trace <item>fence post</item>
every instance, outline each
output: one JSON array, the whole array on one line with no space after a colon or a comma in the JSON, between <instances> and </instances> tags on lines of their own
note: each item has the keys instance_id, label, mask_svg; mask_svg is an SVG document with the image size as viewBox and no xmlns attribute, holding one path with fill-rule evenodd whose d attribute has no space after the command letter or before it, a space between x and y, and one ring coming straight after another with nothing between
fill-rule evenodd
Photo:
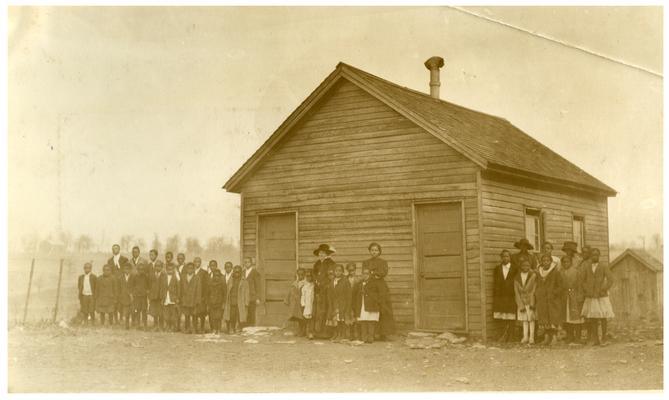
<instances>
[{"instance_id":1,"label":"fence post","mask_svg":"<svg viewBox=\"0 0 669 400\"><path fill-rule=\"evenodd\" d=\"M35 258L32 258L30 270L29 280L24 309L23 318L22 324L25 325L25 324L27 317L28 308L33 276L35 262Z\"/></svg>"},{"instance_id":2,"label":"fence post","mask_svg":"<svg viewBox=\"0 0 669 400\"><path fill-rule=\"evenodd\" d=\"M61 285L64 259L63 261L62 257L60 260L59 271L59 275L56 294L55 309L54 308L53 322L55 323L57 319L57 315L59 306L59 301Z\"/></svg>"}]
</instances>

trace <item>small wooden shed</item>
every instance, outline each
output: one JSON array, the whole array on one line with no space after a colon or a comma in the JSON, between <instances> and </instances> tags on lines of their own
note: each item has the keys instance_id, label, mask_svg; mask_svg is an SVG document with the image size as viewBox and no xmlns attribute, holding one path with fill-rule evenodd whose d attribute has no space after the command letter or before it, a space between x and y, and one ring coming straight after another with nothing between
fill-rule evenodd
<instances>
[{"instance_id":1,"label":"small wooden shed","mask_svg":"<svg viewBox=\"0 0 669 400\"><path fill-rule=\"evenodd\" d=\"M227 191L241 194L241 255L255 257L263 279L263 306L259 310L260 323L281 323L287 312L282 302L296 267L311 268L315 259L312 252L321 242L336 247L335 261L359 263L369 257L366 246L373 241L379 242L390 268L388 279L396 319L400 328L458 332L480 337L493 333L492 308L492 272L503 249L513 249L513 242L525 236L538 248L544 239L560 244L568 239L600 248L604 264L608 259L608 219L607 198L616 192L504 120L438 99L440 58L433 57L425 64L431 71L431 95L405 88L341 62L223 186Z\"/></svg>"},{"instance_id":2,"label":"small wooden shed","mask_svg":"<svg viewBox=\"0 0 669 400\"><path fill-rule=\"evenodd\" d=\"M662 316L663 288L663 264L643 249L627 249L610 263L610 269L614 277L615 284L610 291L610 296L616 318L622 321L661 320Z\"/></svg>"}]
</instances>

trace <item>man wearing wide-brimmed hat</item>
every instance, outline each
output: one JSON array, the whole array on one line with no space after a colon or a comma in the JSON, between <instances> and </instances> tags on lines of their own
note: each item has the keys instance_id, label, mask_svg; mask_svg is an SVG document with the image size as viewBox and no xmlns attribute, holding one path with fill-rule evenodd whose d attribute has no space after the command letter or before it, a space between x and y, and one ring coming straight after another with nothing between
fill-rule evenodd
<instances>
[{"instance_id":1,"label":"man wearing wide-brimmed hat","mask_svg":"<svg viewBox=\"0 0 669 400\"><path fill-rule=\"evenodd\" d=\"M313 273L315 286L314 291L315 296L314 303L314 329L317 335L321 337L325 337L325 324L327 317L327 302L325 290L328 283L328 271L334 271L336 264L331 257L336 251L333 247L327 244L322 244L312 253L319 258L313 266Z\"/></svg>"},{"instance_id":2,"label":"man wearing wide-brimmed hat","mask_svg":"<svg viewBox=\"0 0 669 400\"><path fill-rule=\"evenodd\" d=\"M526 258L529 260L532 270L536 270L536 259L528 252L534 248L527 238L523 238L514 243L515 248L519 249L519 252L511 256L511 260L512 264L516 269L520 269L520 258Z\"/></svg>"}]
</instances>

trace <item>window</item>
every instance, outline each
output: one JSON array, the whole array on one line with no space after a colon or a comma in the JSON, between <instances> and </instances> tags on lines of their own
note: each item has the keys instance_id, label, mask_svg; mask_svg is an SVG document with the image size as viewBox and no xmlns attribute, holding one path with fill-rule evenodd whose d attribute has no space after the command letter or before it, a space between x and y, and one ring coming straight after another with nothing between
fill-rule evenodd
<instances>
[{"instance_id":1,"label":"window","mask_svg":"<svg viewBox=\"0 0 669 400\"><path fill-rule=\"evenodd\" d=\"M525 213L525 237L533 246L536 251L540 251L543 240L543 229L541 211L537 209L526 208Z\"/></svg>"},{"instance_id":2,"label":"window","mask_svg":"<svg viewBox=\"0 0 669 400\"><path fill-rule=\"evenodd\" d=\"M585 222L584 217L580 216L573 216L573 241L577 243L578 252L581 252L582 248L585 244Z\"/></svg>"}]
</instances>

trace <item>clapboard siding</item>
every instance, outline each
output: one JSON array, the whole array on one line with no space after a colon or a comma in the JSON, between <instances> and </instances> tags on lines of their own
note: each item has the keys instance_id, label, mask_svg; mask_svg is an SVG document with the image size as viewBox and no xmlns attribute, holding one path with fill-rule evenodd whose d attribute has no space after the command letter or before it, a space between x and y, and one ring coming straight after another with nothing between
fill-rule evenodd
<instances>
[{"instance_id":1,"label":"clapboard siding","mask_svg":"<svg viewBox=\"0 0 669 400\"><path fill-rule=\"evenodd\" d=\"M294 210L298 212L298 262L301 267L311 268L315 260L312 251L321 243L330 243L338 250L335 259L338 263L355 262L359 265L369 257L366 246L372 241L379 241L383 247L383 256L389 263L390 271L387 281L391 290L395 316L400 327L409 328L414 326L414 286L413 202L448 199L464 202L464 229L467 260L466 271L469 331L476 336L481 333L478 206L476 180L477 166L442 142L349 82L342 80L281 140L242 183L243 203L242 232L243 256L256 256L257 213L264 212Z\"/></svg>"},{"instance_id":2,"label":"clapboard siding","mask_svg":"<svg viewBox=\"0 0 669 400\"><path fill-rule=\"evenodd\" d=\"M530 188L519 182L504 181L487 177L482 179L482 203L483 249L486 287L488 332L493 334L494 326L492 319L493 270L499 262L499 253L506 248L514 254L513 242L525 236L524 216L526 207L541 209L546 214L545 231L546 239L554 244L556 255L562 255L560 248L564 241L573 240L572 219L574 215L585 217L586 232L585 239L587 244L600 249L603 262L608 264L608 214L606 197L564 191Z\"/></svg>"}]
</instances>

